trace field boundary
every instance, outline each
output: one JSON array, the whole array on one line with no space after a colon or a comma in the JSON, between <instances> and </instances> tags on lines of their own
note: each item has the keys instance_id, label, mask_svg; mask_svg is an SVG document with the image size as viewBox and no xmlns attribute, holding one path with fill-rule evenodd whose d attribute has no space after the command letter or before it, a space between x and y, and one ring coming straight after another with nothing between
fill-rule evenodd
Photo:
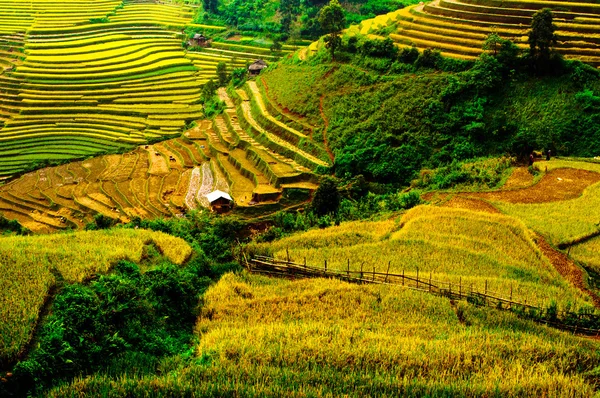
<instances>
[{"instance_id":1,"label":"field boundary","mask_svg":"<svg viewBox=\"0 0 600 398\"><path fill-rule=\"evenodd\" d=\"M521 317L545 324L551 327L581 335L600 337L600 329L580 326L582 324L591 324L598 325L600 321L600 316L595 313L564 311L558 311L554 308L547 308L513 299L512 295L508 298L503 297L489 290L487 280L483 291L470 284L466 284L444 281L434 280L431 275L423 277L417 270L416 275L389 273L391 263L387 264L386 272L379 272L374 268L370 270L362 269L358 271L350 270L350 260L346 270L328 269L326 261L323 268L309 265L305 262L301 264L286 260L282 260L264 256L255 256L251 259L244 259L245 267L249 272L263 275L290 279L313 278L333 278L352 283L365 284L395 285L448 298L452 300L463 300L475 305L493 308L500 310L513 312ZM570 320L568 323L562 320Z\"/></svg>"}]
</instances>

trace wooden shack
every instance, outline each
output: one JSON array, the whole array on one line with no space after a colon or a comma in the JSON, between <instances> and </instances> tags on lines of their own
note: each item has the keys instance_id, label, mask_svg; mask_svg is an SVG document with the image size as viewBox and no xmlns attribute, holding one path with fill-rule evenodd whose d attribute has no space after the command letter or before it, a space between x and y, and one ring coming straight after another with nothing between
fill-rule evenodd
<instances>
[{"instance_id":1,"label":"wooden shack","mask_svg":"<svg viewBox=\"0 0 600 398\"><path fill-rule=\"evenodd\" d=\"M201 34L196 33L193 37L189 39L188 44L189 47L207 47L210 45L210 41L208 38Z\"/></svg>"},{"instance_id":2,"label":"wooden shack","mask_svg":"<svg viewBox=\"0 0 600 398\"><path fill-rule=\"evenodd\" d=\"M248 69L249 74L255 76L259 74L263 69L267 68L267 64L264 60L260 59L259 59L249 66Z\"/></svg>"},{"instance_id":3,"label":"wooden shack","mask_svg":"<svg viewBox=\"0 0 600 398\"><path fill-rule=\"evenodd\" d=\"M217 190L205 195L209 202L212 210L219 213L228 211L232 209L234 203L232 197L228 194L219 190Z\"/></svg>"}]
</instances>

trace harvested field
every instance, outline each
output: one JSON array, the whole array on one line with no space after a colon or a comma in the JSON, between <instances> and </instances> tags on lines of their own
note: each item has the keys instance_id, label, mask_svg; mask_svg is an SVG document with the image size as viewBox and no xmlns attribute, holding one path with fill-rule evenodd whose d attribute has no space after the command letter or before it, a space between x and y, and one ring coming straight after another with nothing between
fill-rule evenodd
<instances>
[{"instance_id":1,"label":"harvested field","mask_svg":"<svg viewBox=\"0 0 600 398\"><path fill-rule=\"evenodd\" d=\"M584 170L566 168L551 170L543 176L540 182L530 187L520 189L489 192L473 193L464 193L465 196L483 198L492 201L498 201L512 203L541 203L563 201L577 198L582 195L583 191L589 186L600 181L600 173Z\"/></svg>"}]
</instances>

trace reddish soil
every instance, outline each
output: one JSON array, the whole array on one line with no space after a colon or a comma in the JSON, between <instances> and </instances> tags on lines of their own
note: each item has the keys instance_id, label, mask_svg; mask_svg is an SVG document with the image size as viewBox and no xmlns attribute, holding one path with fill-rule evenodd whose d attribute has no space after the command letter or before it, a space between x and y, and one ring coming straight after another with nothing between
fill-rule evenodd
<instances>
[{"instance_id":1,"label":"reddish soil","mask_svg":"<svg viewBox=\"0 0 600 398\"><path fill-rule=\"evenodd\" d=\"M587 187L595 183L600 182L600 173L588 171L566 168L553 170L549 172L542 178L540 182L532 186L525 188L490 192L468 193L464 193L465 196L481 198L512 203L539 203L559 201L574 199L580 196Z\"/></svg>"},{"instance_id":2,"label":"reddish soil","mask_svg":"<svg viewBox=\"0 0 600 398\"><path fill-rule=\"evenodd\" d=\"M324 113L323 108L324 96L321 96L320 101L319 108L320 114L325 124L325 128L323 132L323 140L325 147L326 150L333 164L334 161L334 155L330 148L328 143L327 134L329 126L329 122Z\"/></svg>"},{"instance_id":3,"label":"reddish soil","mask_svg":"<svg viewBox=\"0 0 600 398\"><path fill-rule=\"evenodd\" d=\"M499 210L492 205L482 200L472 198L468 198L460 196L455 196L441 205L444 207L459 208L466 209L476 211L492 213L500 213Z\"/></svg>"},{"instance_id":4,"label":"reddish soil","mask_svg":"<svg viewBox=\"0 0 600 398\"><path fill-rule=\"evenodd\" d=\"M539 233L537 236L537 244L543 254L547 257L558 272L567 280L580 290L591 297L596 308L600 308L600 297L594 292L587 288L584 279L582 270L571 260L564 254L554 249Z\"/></svg>"},{"instance_id":5,"label":"reddish soil","mask_svg":"<svg viewBox=\"0 0 600 398\"><path fill-rule=\"evenodd\" d=\"M533 183L533 176L526 167L520 167L515 169L502 188L502 190L521 188L530 187Z\"/></svg>"}]
</instances>

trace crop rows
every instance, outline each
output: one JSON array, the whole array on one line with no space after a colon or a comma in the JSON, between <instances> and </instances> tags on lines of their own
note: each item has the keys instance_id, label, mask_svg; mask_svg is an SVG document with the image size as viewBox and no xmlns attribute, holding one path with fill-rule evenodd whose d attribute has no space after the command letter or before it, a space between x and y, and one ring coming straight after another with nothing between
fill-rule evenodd
<instances>
[{"instance_id":1,"label":"crop rows","mask_svg":"<svg viewBox=\"0 0 600 398\"><path fill-rule=\"evenodd\" d=\"M8 178L49 161L62 161L110 151L121 152L153 139L173 136L182 132L187 124L204 116L200 102L201 86L216 75L217 64L223 60L231 68L244 67L259 57L276 59L263 48L243 46L243 52L233 50L227 42L199 52L186 53L182 47L183 29L192 24L194 10L190 5L142 0L112 1L69 0L65 2L35 0L26 3L5 0L0 7L0 142L0 178ZM209 32L220 27L201 26Z\"/></svg>"},{"instance_id":2,"label":"crop rows","mask_svg":"<svg viewBox=\"0 0 600 398\"><path fill-rule=\"evenodd\" d=\"M569 59L578 59L600 67L600 47L597 36L600 32L600 5L593 3L563 3L534 1L464 0L436 0L430 3L418 5L362 22L359 26L352 27L350 32L365 34L376 32L393 24L398 28L389 36L400 46L415 46L422 49L429 48L439 49L443 54L464 59L472 59L482 52L482 46L486 36L494 30L502 37L512 40L521 48L527 48L527 35L533 14L538 10L547 7L553 9L559 37L557 50Z\"/></svg>"},{"instance_id":3,"label":"crop rows","mask_svg":"<svg viewBox=\"0 0 600 398\"><path fill-rule=\"evenodd\" d=\"M223 88L218 91L226 106L225 112L213 121L201 121L198 126L187 131L184 138L171 139L154 145L141 144L133 151L122 154L107 155L28 173L0 187L0 209L6 217L15 219L30 230L41 231L83 227L97 212L125 222L134 217L150 218L176 216L190 209L208 205L205 195L215 189L230 192L241 211L257 206L278 206L283 193L288 189L315 190L317 179L314 173L317 168L327 168L329 163L320 146L312 142L308 126L279 113L278 108L258 86L252 82L243 90L234 91L235 102ZM87 156L104 148L122 149L146 138L136 130L151 122L138 114L118 116L118 120L113 120L113 115L105 113L92 114L94 109L103 109L109 105L100 104L96 107L74 107L48 108L46 114L40 114L29 109L11 124L7 125L0 136L0 151L12 155L6 160L8 169L22 167L31 159L43 160L40 154L46 146L49 155L67 157L74 152ZM152 104L136 104L137 113L152 108ZM169 117L165 110L156 108L157 115ZM171 128L178 129L182 127L176 118ZM93 89L89 92L98 95L103 90ZM40 138L47 141L45 146L39 147ZM60 135L54 134L54 128L62 130ZM15 136L20 138L17 144L12 140ZM115 103L110 109L118 110Z\"/></svg>"}]
</instances>

